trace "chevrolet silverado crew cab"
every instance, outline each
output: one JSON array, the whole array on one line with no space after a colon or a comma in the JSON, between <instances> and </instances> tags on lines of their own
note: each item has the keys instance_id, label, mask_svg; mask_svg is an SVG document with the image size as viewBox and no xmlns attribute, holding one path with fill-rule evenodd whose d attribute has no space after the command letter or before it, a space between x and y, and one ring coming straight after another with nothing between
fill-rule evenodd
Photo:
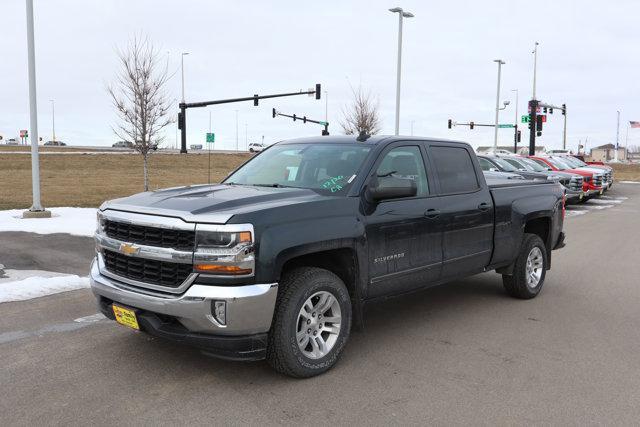
<instances>
[{"instance_id":1,"label":"chevrolet silverado crew cab","mask_svg":"<svg viewBox=\"0 0 640 427\"><path fill-rule=\"evenodd\" d=\"M540 292L551 264L551 250L564 246L564 196L562 186L551 180L486 180L471 147L465 143L410 137L321 137L289 140L272 145L235 170L221 184L190 186L147 192L104 203L99 209L95 237L97 254L91 268L91 286L103 314L136 330L198 347L207 354L230 359L254 360L265 359L277 370L293 377L307 377L323 373L336 363L348 340L352 326L362 326L364 305L372 301L418 290L493 269L501 275L507 293L519 299L533 298Z\"/></svg>"}]
</instances>

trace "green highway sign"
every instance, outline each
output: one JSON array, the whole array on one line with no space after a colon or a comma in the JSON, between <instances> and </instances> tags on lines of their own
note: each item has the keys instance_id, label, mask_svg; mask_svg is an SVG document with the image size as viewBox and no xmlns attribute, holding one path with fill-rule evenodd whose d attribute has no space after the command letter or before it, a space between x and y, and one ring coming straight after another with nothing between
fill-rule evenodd
<instances>
[{"instance_id":1,"label":"green highway sign","mask_svg":"<svg viewBox=\"0 0 640 427\"><path fill-rule=\"evenodd\" d=\"M215 133L207 133L206 136L206 142L209 143L214 143L215 141Z\"/></svg>"},{"instance_id":2,"label":"green highway sign","mask_svg":"<svg viewBox=\"0 0 640 427\"><path fill-rule=\"evenodd\" d=\"M528 123L530 120L530 116L528 115L522 115L521 120L522 123Z\"/></svg>"},{"instance_id":3,"label":"green highway sign","mask_svg":"<svg viewBox=\"0 0 640 427\"><path fill-rule=\"evenodd\" d=\"M513 128L516 126L512 124L500 124L499 123L498 128Z\"/></svg>"}]
</instances>

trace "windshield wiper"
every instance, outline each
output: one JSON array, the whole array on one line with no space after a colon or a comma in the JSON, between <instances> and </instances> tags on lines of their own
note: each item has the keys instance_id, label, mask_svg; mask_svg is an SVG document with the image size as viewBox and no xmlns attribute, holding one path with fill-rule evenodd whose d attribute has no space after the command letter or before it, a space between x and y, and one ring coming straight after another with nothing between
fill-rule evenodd
<instances>
[{"instance_id":1,"label":"windshield wiper","mask_svg":"<svg viewBox=\"0 0 640 427\"><path fill-rule=\"evenodd\" d=\"M388 177L398 172L394 170L395 171L391 171L383 174L378 174L377 177Z\"/></svg>"},{"instance_id":2,"label":"windshield wiper","mask_svg":"<svg viewBox=\"0 0 640 427\"><path fill-rule=\"evenodd\" d=\"M263 187L280 188L299 188L297 187L289 186L277 183L272 183L274 184L250 184L253 186Z\"/></svg>"}]
</instances>

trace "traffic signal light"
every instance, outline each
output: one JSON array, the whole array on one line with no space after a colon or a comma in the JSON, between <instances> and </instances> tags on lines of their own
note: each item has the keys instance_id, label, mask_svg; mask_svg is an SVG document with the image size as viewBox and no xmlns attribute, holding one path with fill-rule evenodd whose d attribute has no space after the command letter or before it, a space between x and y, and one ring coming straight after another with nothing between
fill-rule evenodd
<instances>
[{"instance_id":1,"label":"traffic signal light","mask_svg":"<svg viewBox=\"0 0 640 427\"><path fill-rule=\"evenodd\" d=\"M303 123L307 124L306 123L306 119L307 120L306 116L303 116Z\"/></svg>"},{"instance_id":2,"label":"traffic signal light","mask_svg":"<svg viewBox=\"0 0 640 427\"><path fill-rule=\"evenodd\" d=\"M549 114L553 114L553 108L549 108Z\"/></svg>"},{"instance_id":3,"label":"traffic signal light","mask_svg":"<svg viewBox=\"0 0 640 427\"><path fill-rule=\"evenodd\" d=\"M541 132L543 128L544 116L539 115L539 116L536 117L536 129L539 133Z\"/></svg>"},{"instance_id":4,"label":"traffic signal light","mask_svg":"<svg viewBox=\"0 0 640 427\"><path fill-rule=\"evenodd\" d=\"M293 114L293 121L296 121L297 117L296 114Z\"/></svg>"},{"instance_id":5,"label":"traffic signal light","mask_svg":"<svg viewBox=\"0 0 640 427\"><path fill-rule=\"evenodd\" d=\"M178 115L178 129L182 130L184 126L184 116L182 112L179 112Z\"/></svg>"},{"instance_id":6,"label":"traffic signal light","mask_svg":"<svg viewBox=\"0 0 640 427\"><path fill-rule=\"evenodd\" d=\"M469 124L470 128L470 129L474 129L474 122L472 121L471 120Z\"/></svg>"},{"instance_id":7,"label":"traffic signal light","mask_svg":"<svg viewBox=\"0 0 640 427\"><path fill-rule=\"evenodd\" d=\"M562 104L562 115L566 115L566 104Z\"/></svg>"},{"instance_id":8,"label":"traffic signal light","mask_svg":"<svg viewBox=\"0 0 640 427\"><path fill-rule=\"evenodd\" d=\"M276 109L274 108L272 108L272 117L275 118L276 116Z\"/></svg>"},{"instance_id":9,"label":"traffic signal light","mask_svg":"<svg viewBox=\"0 0 640 427\"><path fill-rule=\"evenodd\" d=\"M543 107L543 113L546 114L547 112L547 107Z\"/></svg>"},{"instance_id":10,"label":"traffic signal light","mask_svg":"<svg viewBox=\"0 0 640 427\"><path fill-rule=\"evenodd\" d=\"M258 106L259 104L258 94L254 94L254 106Z\"/></svg>"},{"instance_id":11,"label":"traffic signal light","mask_svg":"<svg viewBox=\"0 0 640 427\"><path fill-rule=\"evenodd\" d=\"M316 84L315 93L315 97L317 100L321 99L321 84Z\"/></svg>"},{"instance_id":12,"label":"traffic signal light","mask_svg":"<svg viewBox=\"0 0 640 427\"><path fill-rule=\"evenodd\" d=\"M452 127L452 119L448 119L448 129L451 129Z\"/></svg>"},{"instance_id":13,"label":"traffic signal light","mask_svg":"<svg viewBox=\"0 0 640 427\"><path fill-rule=\"evenodd\" d=\"M518 143L521 142L521 132L519 129L517 132L517 141Z\"/></svg>"}]
</instances>

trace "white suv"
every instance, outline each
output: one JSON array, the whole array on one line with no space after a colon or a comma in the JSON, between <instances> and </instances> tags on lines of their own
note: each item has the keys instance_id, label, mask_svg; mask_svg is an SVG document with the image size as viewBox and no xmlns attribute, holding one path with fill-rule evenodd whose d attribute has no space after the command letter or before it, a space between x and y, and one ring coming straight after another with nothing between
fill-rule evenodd
<instances>
[{"instance_id":1,"label":"white suv","mask_svg":"<svg viewBox=\"0 0 640 427\"><path fill-rule=\"evenodd\" d=\"M248 147L249 148L249 152L253 153L254 152L261 152L265 147L265 145L260 143L250 143Z\"/></svg>"}]
</instances>

